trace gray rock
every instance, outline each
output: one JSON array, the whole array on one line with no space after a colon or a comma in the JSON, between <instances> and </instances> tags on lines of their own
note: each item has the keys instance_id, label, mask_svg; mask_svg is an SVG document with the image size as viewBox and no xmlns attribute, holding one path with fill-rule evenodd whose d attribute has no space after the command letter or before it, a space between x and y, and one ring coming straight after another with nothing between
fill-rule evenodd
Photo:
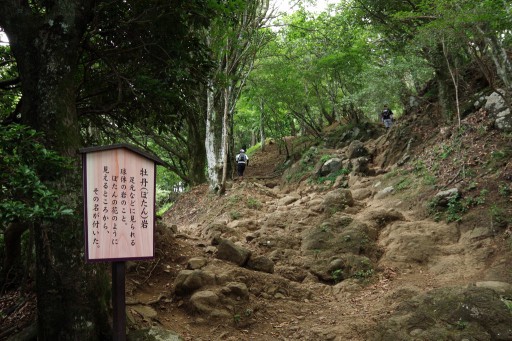
<instances>
[{"instance_id":1,"label":"gray rock","mask_svg":"<svg viewBox=\"0 0 512 341\"><path fill-rule=\"evenodd\" d=\"M362 156L366 156L369 154L368 151L362 142L358 140L353 140L350 144L347 149L346 154L347 158L350 159L357 158Z\"/></svg>"},{"instance_id":2,"label":"gray rock","mask_svg":"<svg viewBox=\"0 0 512 341\"><path fill-rule=\"evenodd\" d=\"M363 200L367 198L371 197L372 193L373 192L369 189L365 188L360 188L362 189L357 189L352 191L352 195L355 200Z\"/></svg>"},{"instance_id":3,"label":"gray rock","mask_svg":"<svg viewBox=\"0 0 512 341\"><path fill-rule=\"evenodd\" d=\"M217 258L231 262L241 266L245 265L251 254L251 251L244 248L235 244L229 240L222 240L219 244L217 248Z\"/></svg>"},{"instance_id":4,"label":"gray rock","mask_svg":"<svg viewBox=\"0 0 512 341\"><path fill-rule=\"evenodd\" d=\"M354 200L351 191L347 189L337 189L325 194L322 204L325 212L330 210L337 211L344 209L346 206L350 207L354 205Z\"/></svg>"},{"instance_id":5,"label":"gray rock","mask_svg":"<svg viewBox=\"0 0 512 341\"><path fill-rule=\"evenodd\" d=\"M507 109L507 107L504 98L497 92L493 92L491 95L487 96L485 105L484 106L485 110L489 111L492 114L497 114L506 109ZM503 90L497 90L501 93L503 93Z\"/></svg>"},{"instance_id":6,"label":"gray rock","mask_svg":"<svg viewBox=\"0 0 512 341\"><path fill-rule=\"evenodd\" d=\"M377 199L381 199L391 194L395 191L393 186L389 186L376 193L375 198Z\"/></svg>"},{"instance_id":7,"label":"gray rock","mask_svg":"<svg viewBox=\"0 0 512 341\"><path fill-rule=\"evenodd\" d=\"M485 288L491 289L498 293L503 294L509 295L512 294L512 284L504 282L498 281L482 281L480 282L476 282L475 285L476 287Z\"/></svg>"},{"instance_id":8,"label":"gray rock","mask_svg":"<svg viewBox=\"0 0 512 341\"><path fill-rule=\"evenodd\" d=\"M380 322L376 329L377 335L371 339L380 340L411 340L411 331L416 330L415 334L421 335L420 340L445 340L448 334L452 340L512 340L512 315L509 309L503 302L499 294L492 290L486 288L472 287L466 288L450 287L436 289L420 295L401 305L388 317Z\"/></svg>"},{"instance_id":9,"label":"gray rock","mask_svg":"<svg viewBox=\"0 0 512 341\"><path fill-rule=\"evenodd\" d=\"M369 160L368 158L363 156L364 157L360 157L353 159L351 159L351 165L352 165L351 169L352 173L357 174L366 174L370 171L368 166Z\"/></svg>"},{"instance_id":10,"label":"gray rock","mask_svg":"<svg viewBox=\"0 0 512 341\"><path fill-rule=\"evenodd\" d=\"M146 319L149 320L158 316L158 314L156 310L149 306L145 305L135 305L130 308L132 309L142 316Z\"/></svg>"},{"instance_id":11,"label":"gray rock","mask_svg":"<svg viewBox=\"0 0 512 341\"><path fill-rule=\"evenodd\" d=\"M230 317L230 312L226 309L222 308L220 297L216 293L212 291L204 290L206 291L199 291L193 294L190 299L190 303L193 308L198 312L212 318L223 318Z\"/></svg>"},{"instance_id":12,"label":"gray rock","mask_svg":"<svg viewBox=\"0 0 512 341\"><path fill-rule=\"evenodd\" d=\"M293 195L289 195L279 200L278 203L279 206L286 206L300 199L300 196L296 194L291 194Z\"/></svg>"},{"instance_id":13,"label":"gray rock","mask_svg":"<svg viewBox=\"0 0 512 341\"><path fill-rule=\"evenodd\" d=\"M192 258L188 261L187 268L192 270L199 269L203 268L207 263L207 262L206 258L200 257L195 257L193 258Z\"/></svg>"},{"instance_id":14,"label":"gray rock","mask_svg":"<svg viewBox=\"0 0 512 341\"><path fill-rule=\"evenodd\" d=\"M246 285L246 284L239 282L228 282L221 290L221 291L225 296L229 296L233 297L237 300L241 300L246 301L249 299L249 291Z\"/></svg>"},{"instance_id":15,"label":"gray rock","mask_svg":"<svg viewBox=\"0 0 512 341\"><path fill-rule=\"evenodd\" d=\"M448 201L458 198L460 194L458 188L452 188L447 190L438 192L435 196L438 206L444 206L448 205Z\"/></svg>"},{"instance_id":16,"label":"gray rock","mask_svg":"<svg viewBox=\"0 0 512 341\"><path fill-rule=\"evenodd\" d=\"M512 131L512 113L511 115L510 109L506 109L498 114L496 119L495 121L495 125L497 129L502 130L507 132Z\"/></svg>"},{"instance_id":17,"label":"gray rock","mask_svg":"<svg viewBox=\"0 0 512 341\"><path fill-rule=\"evenodd\" d=\"M182 270L177 276L174 282L175 293L178 295L186 295L190 294L199 289L205 286L215 284L215 275L209 272L201 270Z\"/></svg>"},{"instance_id":18,"label":"gray rock","mask_svg":"<svg viewBox=\"0 0 512 341\"><path fill-rule=\"evenodd\" d=\"M341 169L342 163L342 159L338 158L334 158L327 160L322 166L318 174L320 176L325 176L331 173L333 173Z\"/></svg>"},{"instance_id":19,"label":"gray rock","mask_svg":"<svg viewBox=\"0 0 512 341\"><path fill-rule=\"evenodd\" d=\"M269 273L274 273L274 262L268 258L263 256L251 256L248 261L246 267L253 270Z\"/></svg>"},{"instance_id":20,"label":"gray rock","mask_svg":"<svg viewBox=\"0 0 512 341\"><path fill-rule=\"evenodd\" d=\"M130 331L127 337L127 341L183 341L184 339L174 331L167 330L157 327L150 327L152 328Z\"/></svg>"}]
</instances>

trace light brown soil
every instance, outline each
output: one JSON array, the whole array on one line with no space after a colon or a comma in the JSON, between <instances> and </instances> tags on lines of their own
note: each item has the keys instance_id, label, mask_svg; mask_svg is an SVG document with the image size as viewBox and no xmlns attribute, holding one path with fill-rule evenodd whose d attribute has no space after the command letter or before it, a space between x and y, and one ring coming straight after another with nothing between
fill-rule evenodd
<instances>
[{"instance_id":1,"label":"light brown soil","mask_svg":"<svg viewBox=\"0 0 512 341\"><path fill-rule=\"evenodd\" d=\"M346 212L350 217L372 225L376 212L395 210L403 214L403 220L373 226L378 230L376 243L383 253L377 261L373 276L359 280L350 279L339 283L322 283L307 276L302 282L284 281L280 271L270 274L248 270L217 259L208 250L212 239L204 237L205 226L216 221L226 223L233 222L232 211L241 214L240 220L251 220L266 224L267 229L260 228L278 241L290 237L288 230L300 223L295 219L308 210L308 200L319 199L327 192L324 186L302 183L284 193L280 189L281 178L276 177L276 166L285 161L276 144L270 144L265 150L252 156L243 181L236 180L231 183L225 196L219 197L209 193L207 186L199 186L182 196L163 220L158 237L158 258L153 261L138 264L128 276L128 292L129 311L139 327L153 325L172 330L188 340L369 340L378 323L389 317L399 304L412 296L445 286L464 286L486 280L511 281L512 274L501 271L500 264L509 260L504 233L489 236L478 231L479 225L488 223L488 218L476 213L459 223L436 222L426 214L425 193L416 193L411 189L378 199L374 196L358 201L353 209ZM198 256L207 257L210 268L218 274L226 274L235 280L246 283L251 293L250 302L238 311L233 311L233 319L211 319L195 312L188 304L188 298L173 295L173 282L178 272L186 268L188 259ZM384 174L356 179L350 189L368 189L375 192L396 180ZM265 248L245 240L246 231L234 229L227 234L258 254L265 254ZM290 195L297 195L303 198L290 208L276 207L279 200ZM150 305L158 314L155 318L136 311L137 304ZM293 259L294 253L282 262L282 267L299 264L302 256L296 249L297 259ZM250 198L262 204L260 208L246 208L240 198ZM449 182L454 176L453 172L439 173L440 181ZM283 227L270 229L268 219L275 218ZM279 295L264 295L273 285ZM289 219L278 215L280 209L289 212ZM168 231L173 224L178 231L174 237ZM316 221L310 216L306 228Z\"/></svg>"}]
</instances>

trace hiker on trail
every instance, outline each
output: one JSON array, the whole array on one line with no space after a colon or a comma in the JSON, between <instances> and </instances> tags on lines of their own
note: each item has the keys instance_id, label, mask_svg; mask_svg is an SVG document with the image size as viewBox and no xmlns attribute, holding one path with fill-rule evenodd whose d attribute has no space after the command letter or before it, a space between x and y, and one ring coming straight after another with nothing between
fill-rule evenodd
<instances>
[{"instance_id":1,"label":"hiker on trail","mask_svg":"<svg viewBox=\"0 0 512 341\"><path fill-rule=\"evenodd\" d=\"M243 176L245 169L246 165L247 167L249 163L249 159L248 157L245 153L245 149L241 149L239 154L236 155L237 171L238 175L240 178L240 180L243 180Z\"/></svg>"},{"instance_id":2,"label":"hiker on trail","mask_svg":"<svg viewBox=\"0 0 512 341\"><path fill-rule=\"evenodd\" d=\"M388 129L392 126L393 120L393 112L389 109L387 105L384 105L383 111L381 112L380 117L386 128L387 129Z\"/></svg>"}]
</instances>

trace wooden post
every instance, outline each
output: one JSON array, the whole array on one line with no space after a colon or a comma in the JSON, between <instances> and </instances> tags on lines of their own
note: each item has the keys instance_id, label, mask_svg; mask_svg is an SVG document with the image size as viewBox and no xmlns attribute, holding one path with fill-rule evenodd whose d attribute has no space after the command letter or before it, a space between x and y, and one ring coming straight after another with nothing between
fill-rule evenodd
<instances>
[{"instance_id":1,"label":"wooden post","mask_svg":"<svg viewBox=\"0 0 512 341\"><path fill-rule=\"evenodd\" d=\"M84 148L79 151L83 154L84 195L84 218L85 252L86 260L90 262L103 261L112 261L112 269L113 341L126 341L125 264L126 260L138 260L154 258L155 203L156 189L156 166L164 164L161 160L145 152L127 144L116 144L114 145Z\"/></svg>"},{"instance_id":2,"label":"wooden post","mask_svg":"<svg viewBox=\"0 0 512 341\"><path fill-rule=\"evenodd\" d=\"M113 341L126 341L126 314L125 291L125 261L119 261L117 262L112 262L112 294L113 316Z\"/></svg>"}]
</instances>

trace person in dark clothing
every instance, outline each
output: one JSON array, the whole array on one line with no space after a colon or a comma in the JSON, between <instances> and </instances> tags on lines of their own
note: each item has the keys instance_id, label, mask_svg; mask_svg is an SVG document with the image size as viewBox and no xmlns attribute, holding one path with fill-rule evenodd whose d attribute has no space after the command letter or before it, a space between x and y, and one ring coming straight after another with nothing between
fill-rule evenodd
<instances>
[{"instance_id":1,"label":"person in dark clothing","mask_svg":"<svg viewBox=\"0 0 512 341\"><path fill-rule=\"evenodd\" d=\"M236 155L237 171L238 177L239 175L240 180L243 180L243 177L246 166L248 166L249 162L249 158L248 157L245 153L245 149L241 149L239 154Z\"/></svg>"},{"instance_id":2,"label":"person in dark clothing","mask_svg":"<svg viewBox=\"0 0 512 341\"><path fill-rule=\"evenodd\" d=\"M388 129L392 126L393 122L393 112L389 109L387 105L384 105L383 111L381 112L380 117L386 128L387 129Z\"/></svg>"}]
</instances>

